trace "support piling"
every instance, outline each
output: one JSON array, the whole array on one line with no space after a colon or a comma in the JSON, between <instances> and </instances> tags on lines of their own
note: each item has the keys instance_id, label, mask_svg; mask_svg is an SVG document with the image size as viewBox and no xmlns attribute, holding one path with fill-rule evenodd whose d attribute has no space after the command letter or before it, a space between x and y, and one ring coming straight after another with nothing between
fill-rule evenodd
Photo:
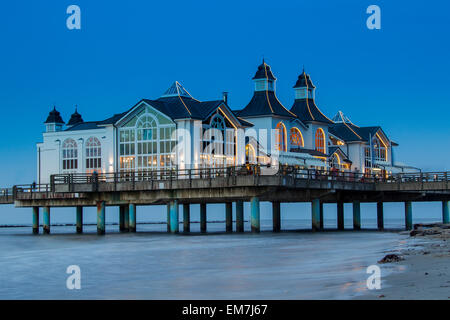
<instances>
[{"instance_id":1,"label":"support piling","mask_svg":"<svg viewBox=\"0 0 450 320\"><path fill-rule=\"evenodd\" d=\"M356 230L360 230L361 228L361 223L360 206L360 202L358 201L353 201L353 223L353 229Z\"/></svg>"},{"instance_id":2,"label":"support piling","mask_svg":"<svg viewBox=\"0 0 450 320\"><path fill-rule=\"evenodd\" d=\"M320 200L318 199L313 199L311 203L311 209L312 225L312 229L313 231L317 231L320 230Z\"/></svg>"},{"instance_id":3,"label":"support piling","mask_svg":"<svg viewBox=\"0 0 450 320\"><path fill-rule=\"evenodd\" d=\"M254 233L259 233L260 231L260 202L258 197L252 197L251 200L251 231Z\"/></svg>"},{"instance_id":4,"label":"support piling","mask_svg":"<svg viewBox=\"0 0 450 320\"><path fill-rule=\"evenodd\" d=\"M442 204L442 220L444 224L450 223L450 201L443 201Z\"/></svg>"},{"instance_id":5,"label":"support piling","mask_svg":"<svg viewBox=\"0 0 450 320\"><path fill-rule=\"evenodd\" d=\"M200 206L200 230L202 233L206 233L207 229L207 207L206 203L201 203Z\"/></svg>"},{"instance_id":6,"label":"support piling","mask_svg":"<svg viewBox=\"0 0 450 320\"><path fill-rule=\"evenodd\" d=\"M170 205L170 232L174 234L179 232L179 216L178 201L176 200L174 200L169 203Z\"/></svg>"},{"instance_id":7,"label":"support piling","mask_svg":"<svg viewBox=\"0 0 450 320\"><path fill-rule=\"evenodd\" d=\"M76 232L77 234L81 234L83 231L83 207L81 206L77 206L76 209Z\"/></svg>"},{"instance_id":8,"label":"support piling","mask_svg":"<svg viewBox=\"0 0 450 320\"><path fill-rule=\"evenodd\" d=\"M244 232L244 204L242 200L239 200L235 202L236 208L236 232L240 232L238 233Z\"/></svg>"},{"instance_id":9,"label":"support piling","mask_svg":"<svg viewBox=\"0 0 450 320\"><path fill-rule=\"evenodd\" d=\"M105 233L105 202L103 201L98 201L97 204L97 234L100 235L104 235Z\"/></svg>"},{"instance_id":10,"label":"support piling","mask_svg":"<svg viewBox=\"0 0 450 320\"><path fill-rule=\"evenodd\" d=\"M136 205L131 203L129 205L129 231L132 232L136 232Z\"/></svg>"},{"instance_id":11,"label":"support piling","mask_svg":"<svg viewBox=\"0 0 450 320\"><path fill-rule=\"evenodd\" d=\"M45 206L43 209L43 233L46 234L50 234L50 208L49 206Z\"/></svg>"},{"instance_id":12,"label":"support piling","mask_svg":"<svg viewBox=\"0 0 450 320\"><path fill-rule=\"evenodd\" d=\"M280 232L281 228L281 213L280 202L272 202L272 212L273 228L273 232Z\"/></svg>"},{"instance_id":13,"label":"support piling","mask_svg":"<svg viewBox=\"0 0 450 320\"><path fill-rule=\"evenodd\" d=\"M338 230L344 230L344 204L342 201L338 201L340 202L337 202L337 224Z\"/></svg>"},{"instance_id":14,"label":"support piling","mask_svg":"<svg viewBox=\"0 0 450 320\"><path fill-rule=\"evenodd\" d=\"M227 207L225 208L226 214L226 232L232 232L232 216L233 218L232 211L232 202L226 202L225 206Z\"/></svg>"},{"instance_id":15,"label":"support piling","mask_svg":"<svg viewBox=\"0 0 450 320\"><path fill-rule=\"evenodd\" d=\"M405 204L405 230L411 230L412 228L412 202L410 201L406 201Z\"/></svg>"},{"instance_id":16,"label":"support piling","mask_svg":"<svg viewBox=\"0 0 450 320\"><path fill-rule=\"evenodd\" d=\"M33 217L32 218L33 225L32 226L32 230L33 234L39 234L39 207L33 207L32 210Z\"/></svg>"},{"instance_id":17,"label":"support piling","mask_svg":"<svg viewBox=\"0 0 450 320\"><path fill-rule=\"evenodd\" d=\"M190 232L190 204L185 204L187 203L183 204L183 231L186 232Z\"/></svg>"},{"instance_id":18,"label":"support piling","mask_svg":"<svg viewBox=\"0 0 450 320\"><path fill-rule=\"evenodd\" d=\"M377 201L377 224L378 230L383 230L384 228L384 217L383 202L379 201L378 203Z\"/></svg>"}]
</instances>

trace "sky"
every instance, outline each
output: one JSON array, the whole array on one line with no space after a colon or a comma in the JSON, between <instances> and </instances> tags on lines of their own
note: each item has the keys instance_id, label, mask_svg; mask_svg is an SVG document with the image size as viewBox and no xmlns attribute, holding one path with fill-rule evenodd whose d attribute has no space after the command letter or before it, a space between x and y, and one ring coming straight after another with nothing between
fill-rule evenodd
<instances>
[{"instance_id":1,"label":"sky","mask_svg":"<svg viewBox=\"0 0 450 320\"><path fill-rule=\"evenodd\" d=\"M449 170L450 142L450 65L449 58L450 4L446 1L382 1L378 0L308 1L233 1L121 1L49 0L45 1L10 1L2 3L0 10L0 104L2 119L0 146L0 187L30 182L36 179L36 144L42 140L43 123L54 104L67 122L76 105L85 120L101 120L128 109L142 98L156 99L177 79L198 100L220 99L223 91L229 91L229 104L232 109L242 109L249 102L253 92L252 77L264 57L277 78L277 96L287 108L291 107L294 97L293 85L304 67L316 86L316 100L320 109L330 118L340 109L356 124L362 126L380 125L391 140L397 142L396 160L430 171ZM66 25L67 7L74 4L81 8L81 30L69 30ZM366 25L368 5L377 4L381 10L381 30L369 30Z\"/></svg>"}]
</instances>

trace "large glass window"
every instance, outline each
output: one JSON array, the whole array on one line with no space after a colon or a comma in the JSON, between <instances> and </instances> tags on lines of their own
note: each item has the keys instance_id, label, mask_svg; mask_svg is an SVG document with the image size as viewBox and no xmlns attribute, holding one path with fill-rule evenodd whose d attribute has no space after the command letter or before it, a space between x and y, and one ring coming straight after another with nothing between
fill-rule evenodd
<instances>
[{"instance_id":1,"label":"large glass window","mask_svg":"<svg viewBox=\"0 0 450 320\"><path fill-rule=\"evenodd\" d=\"M293 148L300 147L304 147L304 142L303 137L300 130L298 128L294 127L290 129L290 141L291 147L295 147Z\"/></svg>"},{"instance_id":2,"label":"large glass window","mask_svg":"<svg viewBox=\"0 0 450 320\"><path fill-rule=\"evenodd\" d=\"M281 151L287 151L287 134L285 125L281 122L279 122L276 127L275 144L275 146L276 150Z\"/></svg>"},{"instance_id":3,"label":"large glass window","mask_svg":"<svg viewBox=\"0 0 450 320\"><path fill-rule=\"evenodd\" d=\"M63 171L67 173L72 173L77 171L78 165L78 155L77 144L74 139L68 138L63 142L62 149L62 163Z\"/></svg>"},{"instance_id":4,"label":"large glass window","mask_svg":"<svg viewBox=\"0 0 450 320\"><path fill-rule=\"evenodd\" d=\"M100 173L101 171L101 145L100 141L96 138L94 137L90 137L86 142L86 171L89 173L95 172Z\"/></svg>"},{"instance_id":5,"label":"large glass window","mask_svg":"<svg viewBox=\"0 0 450 320\"><path fill-rule=\"evenodd\" d=\"M176 137L172 137L175 130L175 125L159 125L157 119L152 115L147 113L142 115L137 119L135 127L123 128L119 130L119 144L120 166L120 171L138 171L164 169L169 169L175 167L174 154L173 150L176 144Z\"/></svg>"},{"instance_id":6,"label":"large glass window","mask_svg":"<svg viewBox=\"0 0 450 320\"><path fill-rule=\"evenodd\" d=\"M380 138L377 134L373 139L373 144L374 160L377 161L386 161L387 159L387 149L385 144Z\"/></svg>"},{"instance_id":7,"label":"large glass window","mask_svg":"<svg viewBox=\"0 0 450 320\"><path fill-rule=\"evenodd\" d=\"M316 131L315 136L315 150L319 151L320 152L325 153L325 134L322 128L318 128Z\"/></svg>"}]
</instances>

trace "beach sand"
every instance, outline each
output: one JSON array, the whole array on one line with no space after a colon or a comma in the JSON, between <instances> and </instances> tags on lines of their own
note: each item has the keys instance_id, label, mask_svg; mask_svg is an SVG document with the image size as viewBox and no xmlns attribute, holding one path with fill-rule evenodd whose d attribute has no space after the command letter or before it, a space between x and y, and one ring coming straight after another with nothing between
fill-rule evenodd
<instances>
[{"instance_id":1,"label":"beach sand","mask_svg":"<svg viewBox=\"0 0 450 320\"><path fill-rule=\"evenodd\" d=\"M436 224L432 225L415 225L417 235L410 236L406 241L406 245L399 251L393 251L390 253L399 255L403 260L396 262L377 264L382 268L395 268L403 271L391 273L385 277L382 276L382 287L378 290L370 290L364 295L357 298L360 299L433 299L446 300L450 299L450 225L443 225Z\"/></svg>"}]
</instances>

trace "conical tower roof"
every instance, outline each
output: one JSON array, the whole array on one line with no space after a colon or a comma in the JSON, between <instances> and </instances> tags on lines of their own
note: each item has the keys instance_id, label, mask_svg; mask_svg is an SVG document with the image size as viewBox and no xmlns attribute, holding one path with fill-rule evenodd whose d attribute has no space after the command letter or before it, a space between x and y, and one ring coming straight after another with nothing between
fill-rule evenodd
<instances>
[{"instance_id":1,"label":"conical tower roof","mask_svg":"<svg viewBox=\"0 0 450 320\"><path fill-rule=\"evenodd\" d=\"M52 111L50 111L50 112L45 122L44 122L45 124L50 123L64 124L65 123L62 118L59 112L57 111L55 105Z\"/></svg>"}]
</instances>

